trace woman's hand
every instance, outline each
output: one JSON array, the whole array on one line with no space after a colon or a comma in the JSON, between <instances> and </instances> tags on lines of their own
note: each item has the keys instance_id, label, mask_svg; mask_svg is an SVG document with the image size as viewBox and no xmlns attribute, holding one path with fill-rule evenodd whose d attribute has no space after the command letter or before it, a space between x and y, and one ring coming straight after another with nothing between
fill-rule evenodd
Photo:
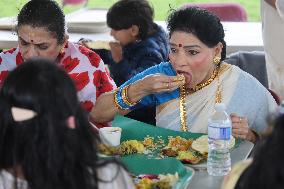
<instances>
[{"instance_id":1,"label":"woman's hand","mask_svg":"<svg viewBox=\"0 0 284 189\"><path fill-rule=\"evenodd\" d=\"M93 41L90 39L82 38L81 37L77 43L78 43L78 44L86 47L90 49L89 45L87 44Z\"/></svg>"},{"instance_id":2,"label":"woman's hand","mask_svg":"<svg viewBox=\"0 0 284 189\"><path fill-rule=\"evenodd\" d=\"M230 114L230 115L232 123L232 134L234 137L246 140L253 142L256 142L257 138L256 134L250 129L248 125L248 121L246 117L242 117L234 113Z\"/></svg>"},{"instance_id":3,"label":"woman's hand","mask_svg":"<svg viewBox=\"0 0 284 189\"><path fill-rule=\"evenodd\" d=\"M178 81L176 80L176 76L169 76L161 74L152 74L154 75L149 75L143 78L142 80L138 81L140 87L143 92L144 90L145 95L153 94L158 93L166 92L170 92L176 89L184 83L182 81Z\"/></svg>"},{"instance_id":4,"label":"woman's hand","mask_svg":"<svg viewBox=\"0 0 284 189\"><path fill-rule=\"evenodd\" d=\"M121 47L120 43L116 42L110 42L109 45L110 45L110 49L113 60L117 63L121 61L123 57L122 54L122 45Z\"/></svg>"},{"instance_id":5,"label":"woman's hand","mask_svg":"<svg viewBox=\"0 0 284 189\"><path fill-rule=\"evenodd\" d=\"M184 83L183 81L177 80L177 76L169 76L161 74L154 74L146 76L142 79L135 82L136 83L131 84L128 90L128 95L130 99L130 100L137 101L148 95L157 93L170 92L176 89Z\"/></svg>"}]
</instances>

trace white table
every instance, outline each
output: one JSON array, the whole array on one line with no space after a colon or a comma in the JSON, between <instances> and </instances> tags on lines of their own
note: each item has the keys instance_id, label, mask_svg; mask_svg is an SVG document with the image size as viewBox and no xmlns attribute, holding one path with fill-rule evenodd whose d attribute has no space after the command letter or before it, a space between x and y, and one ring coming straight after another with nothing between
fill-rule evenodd
<instances>
[{"instance_id":1,"label":"white table","mask_svg":"<svg viewBox=\"0 0 284 189\"><path fill-rule=\"evenodd\" d=\"M227 44L227 55L233 52L242 51L256 51L263 50L263 46L261 30L261 23L247 22L224 22L225 36L225 40ZM86 38L94 40L113 40L108 31L100 33L69 33L70 41L77 42L81 38ZM0 30L0 49L5 49L15 47L17 46L17 36L10 31L6 30ZM163 23L162 21L157 23Z\"/></svg>"},{"instance_id":2,"label":"white table","mask_svg":"<svg viewBox=\"0 0 284 189\"><path fill-rule=\"evenodd\" d=\"M81 38L86 38L94 40L101 40L106 41L114 39L110 35L110 31L106 27L105 20L105 16L108 10L98 9L85 9L66 15L66 19L69 26L72 31L76 31L81 33L69 33L70 41L77 42ZM263 46L261 28L261 23L257 22L223 22L225 33L225 40L227 44L227 54L238 51L256 51L263 50ZM0 30L0 49L5 49L17 46L17 36L8 30ZM98 29L93 29L93 31L103 31L96 33L83 33L85 27L85 31L90 32L92 29L92 23L95 27L95 23ZM164 21L155 21L160 25L166 29L166 25ZM84 28L79 28L82 24Z\"/></svg>"}]
</instances>

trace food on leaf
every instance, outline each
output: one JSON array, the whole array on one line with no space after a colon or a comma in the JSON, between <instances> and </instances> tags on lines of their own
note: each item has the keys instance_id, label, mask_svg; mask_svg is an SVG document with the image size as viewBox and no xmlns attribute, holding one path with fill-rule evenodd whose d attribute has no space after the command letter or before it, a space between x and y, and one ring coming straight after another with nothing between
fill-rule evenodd
<instances>
[{"instance_id":1,"label":"food on leaf","mask_svg":"<svg viewBox=\"0 0 284 189\"><path fill-rule=\"evenodd\" d=\"M188 150L191 145L193 141L192 139L188 139L188 140L179 136L175 137L171 137L169 138L169 142L167 146L168 148L172 148L173 150L180 151L184 151Z\"/></svg>"},{"instance_id":2,"label":"food on leaf","mask_svg":"<svg viewBox=\"0 0 284 189\"><path fill-rule=\"evenodd\" d=\"M208 135L204 135L200 137L193 141L192 146L191 144L191 148L205 155L208 154ZM232 135L231 137L229 147L230 149L234 147L235 143L235 139Z\"/></svg>"},{"instance_id":3,"label":"food on leaf","mask_svg":"<svg viewBox=\"0 0 284 189\"><path fill-rule=\"evenodd\" d=\"M135 140L128 140L123 142L122 142L118 148L118 153L122 155L127 155L137 153L143 153L145 151L144 144L143 146L142 142Z\"/></svg>"},{"instance_id":4,"label":"food on leaf","mask_svg":"<svg viewBox=\"0 0 284 189\"><path fill-rule=\"evenodd\" d=\"M188 150L190 151L180 151L178 152L178 156L176 158L181 161L185 163L196 164L200 162L201 161L206 159L206 156L205 156L200 153L196 151Z\"/></svg>"}]
</instances>

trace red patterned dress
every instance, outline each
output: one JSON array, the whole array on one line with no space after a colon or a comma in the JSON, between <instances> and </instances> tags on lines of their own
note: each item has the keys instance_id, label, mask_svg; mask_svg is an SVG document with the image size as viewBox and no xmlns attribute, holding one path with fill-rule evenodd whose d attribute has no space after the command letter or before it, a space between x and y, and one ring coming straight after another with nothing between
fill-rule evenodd
<instances>
[{"instance_id":1,"label":"red patterned dress","mask_svg":"<svg viewBox=\"0 0 284 189\"><path fill-rule=\"evenodd\" d=\"M116 88L116 86L113 80L110 76L101 58L94 52L82 46L68 42L64 49L64 53L61 53L58 57L58 61L60 66L62 66L73 80L77 89L77 93L79 100L84 108L89 112L90 112L96 100L101 94L112 90ZM0 87L8 74L8 73L23 62L23 59L20 52L19 53L19 48L14 48L7 51L0 53ZM96 125L99 127L107 125Z\"/></svg>"}]
</instances>

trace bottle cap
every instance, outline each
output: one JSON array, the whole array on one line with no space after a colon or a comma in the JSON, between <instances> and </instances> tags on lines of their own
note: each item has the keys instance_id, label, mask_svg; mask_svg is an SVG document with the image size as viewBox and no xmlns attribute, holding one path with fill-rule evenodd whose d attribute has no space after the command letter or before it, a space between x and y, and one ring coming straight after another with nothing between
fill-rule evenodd
<instances>
[{"instance_id":1,"label":"bottle cap","mask_svg":"<svg viewBox=\"0 0 284 189\"><path fill-rule=\"evenodd\" d=\"M215 106L215 110L218 111L224 111L226 109L226 105L223 103L216 103Z\"/></svg>"}]
</instances>

